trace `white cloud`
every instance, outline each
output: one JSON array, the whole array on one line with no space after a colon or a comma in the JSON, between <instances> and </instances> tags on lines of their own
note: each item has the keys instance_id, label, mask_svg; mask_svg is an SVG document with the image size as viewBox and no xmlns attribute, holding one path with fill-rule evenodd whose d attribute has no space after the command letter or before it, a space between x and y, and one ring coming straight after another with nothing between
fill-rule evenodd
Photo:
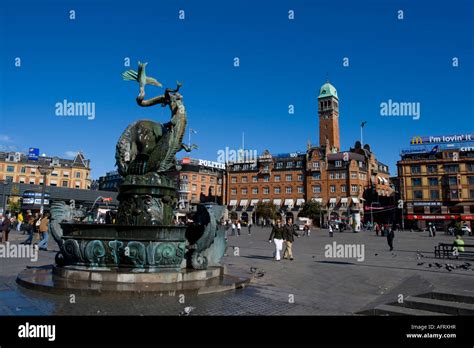
<instances>
[{"instance_id":1,"label":"white cloud","mask_svg":"<svg viewBox=\"0 0 474 348\"><path fill-rule=\"evenodd\" d=\"M0 142L11 142L12 140L10 136L2 134L0 134Z\"/></svg>"},{"instance_id":2,"label":"white cloud","mask_svg":"<svg viewBox=\"0 0 474 348\"><path fill-rule=\"evenodd\" d=\"M75 157L76 157L76 156L78 152L76 151L66 151L65 154L65 156L70 158Z\"/></svg>"}]
</instances>

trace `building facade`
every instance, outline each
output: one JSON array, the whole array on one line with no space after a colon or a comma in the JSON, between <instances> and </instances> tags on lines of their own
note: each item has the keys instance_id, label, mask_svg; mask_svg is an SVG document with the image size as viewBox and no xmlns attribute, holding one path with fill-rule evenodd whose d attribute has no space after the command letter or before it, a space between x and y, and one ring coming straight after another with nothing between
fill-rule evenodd
<instances>
[{"instance_id":1,"label":"building facade","mask_svg":"<svg viewBox=\"0 0 474 348\"><path fill-rule=\"evenodd\" d=\"M0 180L15 183L37 185L42 185L44 179L38 167L47 167L52 169L51 173L46 176L46 186L56 186L65 188L82 189L90 189L91 185L90 170L90 161L86 159L83 154L79 152L73 160L56 157L41 156L33 160L26 154L18 152L0 152Z\"/></svg>"},{"instance_id":2,"label":"building facade","mask_svg":"<svg viewBox=\"0 0 474 348\"><path fill-rule=\"evenodd\" d=\"M123 179L120 174L116 171L109 171L111 172L107 172L105 176L103 176L99 177L98 182L98 189L100 190L118 192L118 188L123 181Z\"/></svg>"},{"instance_id":3,"label":"building facade","mask_svg":"<svg viewBox=\"0 0 474 348\"><path fill-rule=\"evenodd\" d=\"M362 146L357 140L354 147L341 152L339 125L339 101L336 88L329 83L325 83L321 88L318 97L319 143L316 147L309 144L305 153L274 155L267 151L255 161L230 163L228 167L227 193L229 210L237 212L237 219L257 221L254 212L257 203L272 201L284 214L296 217L304 202L311 200L319 203L324 214L324 222L331 220L342 220L359 225L364 212L372 208L374 202L379 203L381 197L391 197L393 190L389 180L389 167L377 160L369 145ZM364 204L369 197L369 206Z\"/></svg>"},{"instance_id":4,"label":"building facade","mask_svg":"<svg viewBox=\"0 0 474 348\"><path fill-rule=\"evenodd\" d=\"M397 163L398 174L401 197L404 204L404 218L408 227L423 229L430 223L434 224L439 229L445 229L459 222L463 224L471 225L474 218L474 147L461 144L452 144L448 147L443 145L439 146L426 145L401 154L401 158ZM412 140L412 145L418 144Z\"/></svg>"}]
</instances>

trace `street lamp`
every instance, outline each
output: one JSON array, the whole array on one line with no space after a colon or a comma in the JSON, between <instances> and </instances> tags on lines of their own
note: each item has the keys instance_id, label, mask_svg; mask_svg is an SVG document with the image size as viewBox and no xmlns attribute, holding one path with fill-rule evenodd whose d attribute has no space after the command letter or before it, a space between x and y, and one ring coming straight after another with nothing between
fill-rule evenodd
<instances>
[{"instance_id":1,"label":"street lamp","mask_svg":"<svg viewBox=\"0 0 474 348\"><path fill-rule=\"evenodd\" d=\"M43 183L42 188L41 199L40 214L43 214L44 208L44 199L45 195L46 183L47 175L49 175L54 169L54 167L49 166L38 166L39 173L43 175Z\"/></svg>"}]
</instances>

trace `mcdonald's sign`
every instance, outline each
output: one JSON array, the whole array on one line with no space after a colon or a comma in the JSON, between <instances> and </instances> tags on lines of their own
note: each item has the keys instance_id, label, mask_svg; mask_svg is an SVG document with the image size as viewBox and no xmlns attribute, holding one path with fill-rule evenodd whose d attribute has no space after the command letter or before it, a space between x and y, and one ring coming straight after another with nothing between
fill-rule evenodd
<instances>
[{"instance_id":1,"label":"mcdonald's sign","mask_svg":"<svg viewBox=\"0 0 474 348\"><path fill-rule=\"evenodd\" d=\"M412 137L411 143L412 145L419 144L423 144L423 140L421 136L416 136Z\"/></svg>"}]
</instances>

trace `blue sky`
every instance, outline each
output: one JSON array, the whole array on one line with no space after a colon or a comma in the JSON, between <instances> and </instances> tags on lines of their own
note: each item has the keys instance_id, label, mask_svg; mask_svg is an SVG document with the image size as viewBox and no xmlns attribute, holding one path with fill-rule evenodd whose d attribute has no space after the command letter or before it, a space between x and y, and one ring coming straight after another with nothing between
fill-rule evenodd
<instances>
[{"instance_id":1,"label":"blue sky","mask_svg":"<svg viewBox=\"0 0 474 348\"><path fill-rule=\"evenodd\" d=\"M393 175L400 148L409 147L410 136L451 134L473 131L473 3L469 0L454 0L449 2L377 0L357 1L214 1L198 0L154 1L6 1L0 4L0 51L2 66L0 73L0 148L19 150L37 146L43 154L61 156L81 149L90 160L94 179L114 168L115 144L122 131L134 120L144 118L167 122L169 111L160 107L142 108L135 104L138 83L121 80L121 73L129 68L124 66L124 58L129 57L134 70L138 60L148 61L147 74L156 78L167 87L174 87L176 79L183 82L182 90L190 127L197 130L191 140L200 147L191 157L216 160L218 149L239 148L244 131L246 147L261 152L267 148L274 153L304 151L308 140L318 143L317 95L328 74L330 82L337 88L340 100L341 147L347 150L360 136L359 123L365 119L364 142L369 143L379 160L389 165ZM380 103L389 100L421 103L421 118L416 121L408 117L384 117L380 115ZM59 117L55 115L55 104L65 99L72 102L95 102L97 115L93 121L83 117ZM162 93L163 89L147 85L147 98ZM459 68L452 67L452 57L459 57ZM295 10L295 20L288 20L288 10ZM397 10L404 10L404 20L397 20ZM233 67L233 57L240 58L240 67ZM179 10L185 10L185 21L178 19ZM69 10L75 10L76 20L69 20ZM288 114L289 104L295 105L295 114ZM15 57L21 57L21 67L15 67ZM343 67L343 57L349 57L349 67Z\"/></svg>"}]
</instances>

